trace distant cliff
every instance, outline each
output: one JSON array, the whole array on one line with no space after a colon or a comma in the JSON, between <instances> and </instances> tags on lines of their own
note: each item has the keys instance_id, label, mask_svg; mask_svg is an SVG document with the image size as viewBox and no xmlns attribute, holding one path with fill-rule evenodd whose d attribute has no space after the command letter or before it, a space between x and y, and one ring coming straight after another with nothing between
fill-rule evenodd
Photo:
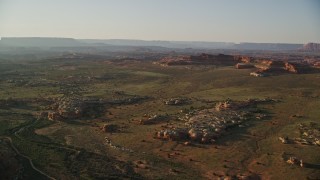
<instances>
[{"instance_id":1,"label":"distant cliff","mask_svg":"<svg viewBox=\"0 0 320 180\"><path fill-rule=\"evenodd\" d=\"M320 52L320 44L316 43L308 43L304 45L303 46L302 50L307 51L315 51Z\"/></svg>"},{"instance_id":2,"label":"distant cliff","mask_svg":"<svg viewBox=\"0 0 320 180\"><path fill-rule=\"evenodd\" d=\"M103 40L85 39L87 40L80 40L87 43L102 43L111 45L126 46L157 46L169 48L183 48L206 49L227 49L250 50L266 50L270 51L297 50L303 47L303 44L297 44L275 43L247 43L243 42L238 44L230 42L213 42L191 41L147 41L141 40L119 39L109 39Z\"/></svg>"},{"instance_id":3,"label":"distant cliff","mask_svg":"<svg viewBox=\"0 0 320 180\"><path fill-rule=\"evenodd\" d=\"M2 46L21 47L73 47L84 46L85 44L86 43L70 38L56 38L38 37L2 37L0 43Z\"/></svg>"},{"instance_id":4,"label":"distant cliff","mask_svg":"<svg viewBox=\"0 0 320 180\"><path fill-rule=\"evenodd\" d=\"M106 47L111 48L111 46L118 47L154 47L168 48L179 49L224 49L245 50L249 50L276 51L293 51L297 50L314 51L319 51L320 47L319 44L314 43L310 43L305 45L301 44L273 43L250 43L242 42L244 43L221 42L214 42L192 41L151 41L141 40L119 39L83 39L61 38L35 37L3 37L0 41L0 46L15 47L38 47L42 48L51 47Z\"/></svg>"}]
</instances>

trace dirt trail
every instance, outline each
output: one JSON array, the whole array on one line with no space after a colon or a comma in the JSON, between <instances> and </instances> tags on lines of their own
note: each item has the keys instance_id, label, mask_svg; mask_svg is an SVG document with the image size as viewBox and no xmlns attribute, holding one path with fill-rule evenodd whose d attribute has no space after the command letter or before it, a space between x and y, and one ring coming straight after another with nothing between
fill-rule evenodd
<instances>
[{"instance_id":1,"label":"dirt trail","mask_svg":"<svg viewBox=\"0 0 320 180\"><path fill-rule=\"evenodd\" d=\"M24 158L28 159L29 162L32 168L33 169L41 174L45 176L49 179L55 180L57 180L44 172L35 167L31 158L27 156L20 153L19 151L14 145L11 138L6 136L5 137L1 137L1 138L9 140L11 148L20 156Z\"/></svg>"},{"instance_id":2,"label":"dirt trail","mask_svg":"<svg viewBox=\"0 0 320 180\"><path fill-rule=\"evenodd\" d=\"M0 136L0 138L6 139L9 140L10 144L10 145L15 152L20 156L24 158L28 159L29 162L32 168L36 171L45 176L49 179L56 180L55 178L40 170L34 166L32 159L28 156L21 154L17 148L15 147L11 138L12 137L4 136ZM29 128L36 124L37 120L34 120L29 123L13 132L13 135L19 139L22 140L24 140L25 139L18 134L25 130L29 130ZM76 149L73 149L73 148L56 145L51 145L45 144L48 146L53 148L57 148L66 150L73 151L77 153L80 152ZM42 143L40 142L35 142L38 143Z\"/></svg>"}]
</instances>

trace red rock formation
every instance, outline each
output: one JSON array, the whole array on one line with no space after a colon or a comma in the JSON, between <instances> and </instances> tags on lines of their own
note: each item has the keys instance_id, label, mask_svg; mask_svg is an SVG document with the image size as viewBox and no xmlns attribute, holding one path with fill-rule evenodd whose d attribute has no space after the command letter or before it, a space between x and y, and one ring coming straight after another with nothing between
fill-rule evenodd
<instances>
[{"instance_id":1,"label":"red rock formation","mask_svg":"<svg viewBox=\"0 0 320 180\"><path fill-rule=\"evenodd\" d=\"M300 63L285 63L285 70L286 70L293 73L307 73L312 71L312 67L308 64Z\"/></svg>"},{"instance_id":2,"label":"red rock formation","mask_svg":"<svg viewBox=\"0 0 320 180\"><path fill-rule=\"evenodd\" d=\"M293 73L298 73L297 67L293 64L291 63L285 63L285 68L284 66L285 70L286 70Z\"/></svg>"},{"instance_id":3,"label":"red rock formation","mask_svg":"<svg viewBox=\"0 0 320 180\"><path fill-rule=\"evenodd\" d=\"M269 73L284 73L288 72L295 73L307 73L311 71L311 66L306 63L297 63L280 61L264 60L260 60L256 62L260 63L256 65L255 66L260 69L260 72Z\"/></svg>"},{"instance_id":4,"label":"red rock formation","mask_svg":"<svg viewBox=\"0 0 320 180\"><path fill-rule=\"evenodd\" d=\"M253 57L243 56L234 56L234 59L237 61L244 63L250 63L254 62L254 58Z\"/></svg>"}]
</instances>

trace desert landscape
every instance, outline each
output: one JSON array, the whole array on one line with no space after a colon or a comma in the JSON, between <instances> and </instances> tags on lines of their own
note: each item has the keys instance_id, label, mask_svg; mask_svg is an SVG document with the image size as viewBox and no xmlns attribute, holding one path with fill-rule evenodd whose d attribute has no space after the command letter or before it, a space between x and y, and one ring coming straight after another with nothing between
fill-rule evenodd
<instances>
[{"instance_id":1,"label":"desert landscape","mask_svg":"<svg viewBox=\"0 0 320 180\"><path fill-rule=\"evenodd\" d=\"M319 105L320 91L320 55L318 51L298 50L290 52L275 52L261 53L254 51L233 55L232 50L225 54L191 53L187 49L174 54L156 50L136 50L103 54L61 53L35 59L12 51L2 52L1 69L0 113L1 135L1 173L5 179L17 178L28 179L189 179L316 179L320 177L319 153L320 143ZM281 59L286 54L293 59ZM40 52L33 52L35 57Z\"/></svg>"},{"instance_id":2,"label":"desert landscape","mask_svg":"<svg viewBox=\"0 0 320 180\"><path fill-rule=\"evenodd\" d=\"M45 0L0 0L0 180L299 180L320 180L320 0L262 0L256 1L222 0L134 0L57 0L53 1Z\"/></svg>"}]
</instances>

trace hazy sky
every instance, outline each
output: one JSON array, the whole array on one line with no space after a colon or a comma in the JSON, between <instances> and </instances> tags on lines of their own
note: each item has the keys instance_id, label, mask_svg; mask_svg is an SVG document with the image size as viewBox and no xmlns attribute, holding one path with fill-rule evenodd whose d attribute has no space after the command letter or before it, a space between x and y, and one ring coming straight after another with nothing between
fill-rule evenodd
<instances>
[{"instance_id":1,"label":"hazy sky","mask_svg":"<svg viewBox=\"0 0 320 180\"><path fill-rule=\"evenodd\" d=\"M314 0L193 0L0 0L0 37L7 37L61 37L107 39L133 39L158 40L214 41L233 42L280 42L295 43L320 42L320 0Z\"/></svg>"}]
</instances>

